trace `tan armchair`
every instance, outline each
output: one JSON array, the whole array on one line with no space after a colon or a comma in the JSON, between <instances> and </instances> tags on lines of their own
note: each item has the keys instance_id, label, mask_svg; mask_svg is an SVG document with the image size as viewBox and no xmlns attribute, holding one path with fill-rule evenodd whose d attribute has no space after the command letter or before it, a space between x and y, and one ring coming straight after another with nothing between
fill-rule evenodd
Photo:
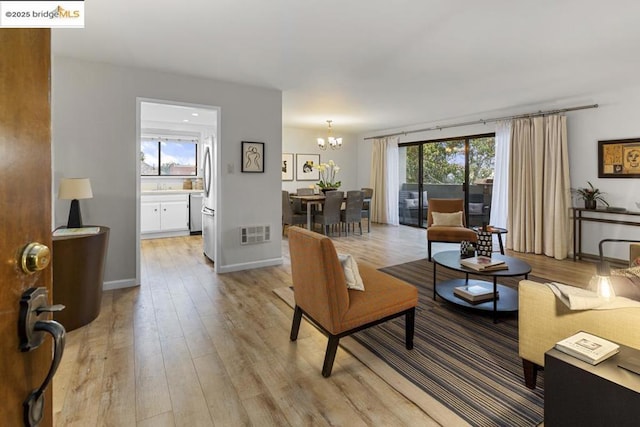
<instances>
[{"instance_id":1,"label":"tan armchair","mask_svg":"<svg viewBox=\"0 0 640 427\"><path fill-rule=\"evenodd\" d=\"M296 341L303 314L329 338L322 370L323 377L330 376L340 338L369 327L403 315L405 316L405 345L407 349L413 349L414 323L418 294L414 286L381 272L370 266L358 264L360 275L364 284L364 291L348 289L343 269L331 239L320 234L297 227L290 227L289 232L289 244L295 303L290 339Z\"/></svg>"},{"instance_id":2,"label":"tan armchair","mask_svg":"<svg viewBox=\"0 0 640 427\"><path fill-rule=\"evenodd\" d=\"M428 199L428 206L427 231L426 235L428 243L428 258L431 262L432 242L440 242L459 243L464 240L473 242L477 242L477 235L473 230L466 228L466 224L464 206L464 199ZM447 225L434 225L433 212L440 213L449 213L462 212L461 224L453 226Z\"/></svg>"}]
</instances>

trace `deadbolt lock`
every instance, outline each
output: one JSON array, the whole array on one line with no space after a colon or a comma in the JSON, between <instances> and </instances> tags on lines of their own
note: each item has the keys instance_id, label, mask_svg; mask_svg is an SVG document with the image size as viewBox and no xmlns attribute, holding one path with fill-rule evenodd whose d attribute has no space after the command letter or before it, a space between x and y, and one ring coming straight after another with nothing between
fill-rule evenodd
<instances>
[{"instance_id":1,"label":"deadbolt lock","mask_svg":"<svg viewBox=\"0 0 640 427\"><path fill-rule=\"evenodd\" d=\"M37 242L32 242L25 247L22 253L21 262L22 269L25 273L30 274L34 273L47 267L50 261L50 250L47 246Z\"/></svg>"}]
</instances>

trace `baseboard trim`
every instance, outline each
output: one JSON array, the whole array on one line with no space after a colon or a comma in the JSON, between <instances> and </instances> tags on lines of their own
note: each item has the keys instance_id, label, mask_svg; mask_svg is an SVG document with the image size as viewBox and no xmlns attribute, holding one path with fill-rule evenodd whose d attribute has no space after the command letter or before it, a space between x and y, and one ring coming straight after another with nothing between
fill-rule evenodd
<instances>
[{"instance_id":1,"label":"baseboard trim","mask_svg":"<svg viewBox=\"0 0 640 427\"><path fill-rule=\"evenodd\" d=\"M272 266L283 265L283 257L269 259L252 262L235 264L223 266L219 266L217 272L220 273L227 273L232 272L252 269Z\"/></svg>"},{"instance_id":2,"label":"baseboard trim","mask_svg":"<svg viewBox=\"0 0 640 427\"><path fill-rule=\"evenodd\" d=\"M125 280L120 280L105 282L103 284L103 291L107 291L112 290L126 288L139 286L135 279L123 279Z\"/></svg>"}]
</instances>

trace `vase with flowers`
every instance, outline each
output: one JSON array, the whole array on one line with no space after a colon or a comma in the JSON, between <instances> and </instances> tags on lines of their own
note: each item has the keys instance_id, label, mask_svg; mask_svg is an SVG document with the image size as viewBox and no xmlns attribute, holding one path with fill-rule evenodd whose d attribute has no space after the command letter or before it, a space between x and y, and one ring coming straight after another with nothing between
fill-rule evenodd
<instances>
[{"instance_id":1,"label":"vase with flowers","mask_svg":"<svg viewBox=\"0 0 640 427\"><path fill-rule=\"evenodd\" d=\"M336 176L340 169L340 168L332 159L327 163L322 163L317 166L316 167L320 174L320 180L317 185L323 193L326 193L327 191L336 190L340 187L341 181L336 180Z\"/></svg>"},{"instance_id":2,"label":"vase with flowers","mask_svg":"<svg viewBox=\"0 0 640 427\"><path fill-rule=\"evenodd\" d=\"M609 203L604 199L603 195L604 193L597 188L594 187L591 182L587 182L589 187L575 189L575 193L579 196L584 200L585 209L596 209L598 201L602 202L605 206L609 207Z\"/></svg>"}]
</instances>

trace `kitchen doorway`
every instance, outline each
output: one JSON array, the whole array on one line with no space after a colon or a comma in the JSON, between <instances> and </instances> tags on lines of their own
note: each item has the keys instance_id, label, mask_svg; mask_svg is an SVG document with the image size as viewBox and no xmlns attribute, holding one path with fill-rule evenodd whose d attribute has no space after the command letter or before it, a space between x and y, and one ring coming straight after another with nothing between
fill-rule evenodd
<instances>
[{"instance_id":1,"label":"kitchen doorway","mask_svg":"<svg viewBox=\"0 0 640 427\"><path fill-rule=\"evenodd\" d=\"M137 280L140 284L140 262L141 240L146 239L157 239L180 236L193 236L209 241L209 246L217 244L215 236L215 220L208 219L207 235L203 236L203 207L208 205L211 210L216 207L215 190L218 182L214 160L218 158L217 154L220 131L220 107L153 99L137 98L137 137L136 146L137 160ZM205 178L214 190L210 192L210 198L205 198ZM215 264L215 256L207 255ZM207 160L204 151L210 151Z\"/></svg>"}]
</instances>

